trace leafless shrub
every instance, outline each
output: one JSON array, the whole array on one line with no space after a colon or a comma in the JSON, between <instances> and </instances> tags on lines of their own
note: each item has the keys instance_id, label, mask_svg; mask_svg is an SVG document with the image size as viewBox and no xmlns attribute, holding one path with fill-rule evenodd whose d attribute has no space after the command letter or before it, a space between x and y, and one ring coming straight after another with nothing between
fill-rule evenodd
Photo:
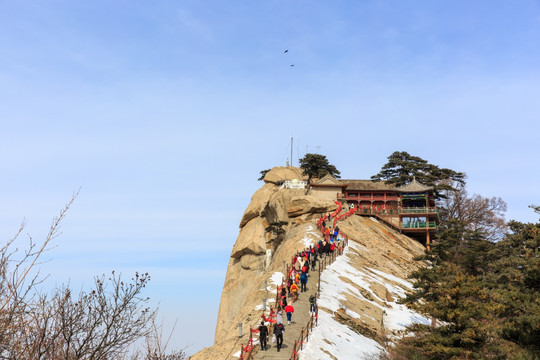
<instances>
[{"instance_id":1,"label":"leafless shrub","mask_svg":"<svg viewBox=\"0 0 540 360\"><path fill-rule=\"evenodd\" d=\"M29 276L39 263L40 257L49 247L52 240L60 234L60 225L77 196L77 192L53 222L44 242L39 247L29 236L29 245L20 258L15 261L15 255L19 253L13 244L24 230L23 222L15 236L0 248L0 359L77 359L102 360L126 358L126 353L129 359L162 360L180 360L186 358L183 350L166 354L161 335L155 323L156 311L148 307L148 299L141 294L150 279L150 275L137 273L128 282L114 272L108 277L103 276L95 278L93 289L74 296L68 287L54 289L50 294L42 294L37 291L37 286L44 279L37 275ZM129 352L133 344L146 338L144 352Z\"/></svg>"},{"instance_id":2,"label":"leafless shrub","mask_svg":"<svg viewBox=\"0 0 540 360\"><path fill-rule=\"evenodd\" d=\"M470 197L464 186L457 185L455 190L449 190L446 194L446 198L442 200L439 204L441 211L441 216L444 221L448 221L452 219L461 221L468 228L473 231L480 231L488 240L495 241L500 240L508 230L504 216L507 209L507 204L499 197L486 198L476 194Z\"/></svg>"}]
</instances>

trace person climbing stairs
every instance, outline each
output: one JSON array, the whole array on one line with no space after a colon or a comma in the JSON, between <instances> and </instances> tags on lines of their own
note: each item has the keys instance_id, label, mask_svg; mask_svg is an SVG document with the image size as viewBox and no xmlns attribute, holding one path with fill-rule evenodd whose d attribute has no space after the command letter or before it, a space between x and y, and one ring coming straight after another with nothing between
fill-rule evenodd
<instances>
[{"instance_id":1,"label":"person climbing stairs","mask_svg":"<svg viewBox=\"0 0 540 360\"><path fill-rule=\"evenodd\" d=\"M290 359L295 342L299 337L302 330L310 320L310 297L312 296L316 297L317 295L319 273L317 265L315 268L310 268L306 292L299 293L297 301L293 303L294 309L294 315L289 325L286 320L284 322L283 345L280 352L277 351L276 344L272 342L272 339L269 339L266 351L258 351L252 358L256 360L263 359L267 360Z\"/></svg>"}]
</instances>

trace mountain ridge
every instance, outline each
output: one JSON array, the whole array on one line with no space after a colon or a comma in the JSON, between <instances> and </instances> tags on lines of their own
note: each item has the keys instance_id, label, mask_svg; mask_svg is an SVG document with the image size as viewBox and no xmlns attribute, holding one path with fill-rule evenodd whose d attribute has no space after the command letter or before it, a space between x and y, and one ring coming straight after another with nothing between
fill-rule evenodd
<instances>
[{"instance_id":1,"label":"mountain ridge","mask_svg":"<svg viewBox=\"0 0 540 360\"><path fill-rule=\"evenodd\" d=\"M267 306L274 306L275 288L278 284L271 282L272 276L279 272L284 273L283 264L288 263L293 255L323 238L315 223L322 215L335 210L337 206L334 202L306 195L304 189L290 189L280 185L286 180L304 180L299 168L274 168L265 175L265 183L253 196L240 222L240 233L232 249L222 294L216 328L214 345L193 355L190 359L234 359L241 345L246 343L246 335L239 339L238 324L242 323L245 333L258 322L262 313L262 304L265 298ZM381 352L388 338L398 336L404 326L390 323L385 325L384 312L391 312L398 308L405 312L411 312L395 302L410 286L406 280L407 274L425 264L413 259L424 252L424 248L420 243L401 234L372 218L354 215L339 223L340 229L348 235L350 246L345 252L343 259L330 266L327 273L334 274L333 267L340 269L340 273L332 280L333 284L340 283L340 291L333 291L324 274L321 280L320 316L322 322L314 331L315 337L325 332L321 327L329 319L342 324L353 332L374 342L370 348ZM269 225L280 221L286 223L284 238L274 237L266 231ZM305 349L307 358L322 358L336 349L314 350L309 342ZM411 317L426 322L414 313ZM334 294L331 301L325 298L329 294ZM315 344L316 340L310 340L311 344Z\"/></svg>"}]
</instances>

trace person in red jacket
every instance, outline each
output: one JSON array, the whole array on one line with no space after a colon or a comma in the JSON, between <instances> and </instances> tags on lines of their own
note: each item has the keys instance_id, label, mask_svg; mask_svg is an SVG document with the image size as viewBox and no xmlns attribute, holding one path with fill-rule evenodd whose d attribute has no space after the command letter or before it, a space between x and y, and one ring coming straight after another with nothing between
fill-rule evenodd
<instances>
[{"instance_id":1,"label":"person in red jacket","mask_svg":"<svg viewBox=\"0 0 540 360\"><path fill-rule=\"evenodd\" d=\"M285 310L287 317L288 324L290 325L292 316L292 314L294 311L294 309L292 305L289 305L285 307Z\"/></svg>"}]
</instances>

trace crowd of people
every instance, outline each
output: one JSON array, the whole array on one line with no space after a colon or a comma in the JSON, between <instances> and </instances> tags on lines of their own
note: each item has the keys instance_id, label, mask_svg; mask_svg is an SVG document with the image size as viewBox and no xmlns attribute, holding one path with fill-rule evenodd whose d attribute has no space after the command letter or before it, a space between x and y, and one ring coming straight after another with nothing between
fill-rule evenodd
<instances>
[{"instance_id":1,"label":"crowd of people","mask_svg":"<svg viewBox=\"0 0 540 360\"><path fill-rule=\"evenodd\" d=\"M283 313L285 312L287 321L287 326L291 324L294 308L292 304L297 301L300 293L308 292L307 286L309 275L309 270L315 268L317 262L323 256L330 256L339 248L341 240L338 226L333 227L331 221L332 215L330 214L321 218L318 224L323 233L324 239L320 240L315 244L297 253L292 257L291 264L284 282L278 288L278 302L276 311L271 306L268 317L263 312L260 326L254 331L259 332L260 347L262 351L268 350L268 339L272 338L272 342L276 344L277 352L281 350L283 342L283 336L285 329ZM310 315L315 315L317 298L312 293L309 298L309 311ZM330 224L327 228L326 221Z\"/></svg>"},{"instance_id":2,"label":"crowd of people","mask_svg":"<svg viewBox=\"0 0 540 360\"><path fill-rule=\"evenodd\" d=\"M261 348L262 352L268 350L268 339L272 337L272 342L275 342L278 353L282 347L283 341L283 335L285 330L284 317L284 312L287 320L287 325L291 325L292 317L294 310L293 304L297 301L300 293L308 292L307 286L310 268L315 268L317 262L321 256L326 256L330 255L335 251L340 242L339 235L339 230L336 226L325 239L297 253L293 256L286 280L278 289L279 294L277 311L270 307L270 312L267 317L263 312L261 324L258 329ZM309 298L310 309L309 309L310 315L314 315L316 311L316 296L312 294Z\"/></svg>"}]
</instances>

